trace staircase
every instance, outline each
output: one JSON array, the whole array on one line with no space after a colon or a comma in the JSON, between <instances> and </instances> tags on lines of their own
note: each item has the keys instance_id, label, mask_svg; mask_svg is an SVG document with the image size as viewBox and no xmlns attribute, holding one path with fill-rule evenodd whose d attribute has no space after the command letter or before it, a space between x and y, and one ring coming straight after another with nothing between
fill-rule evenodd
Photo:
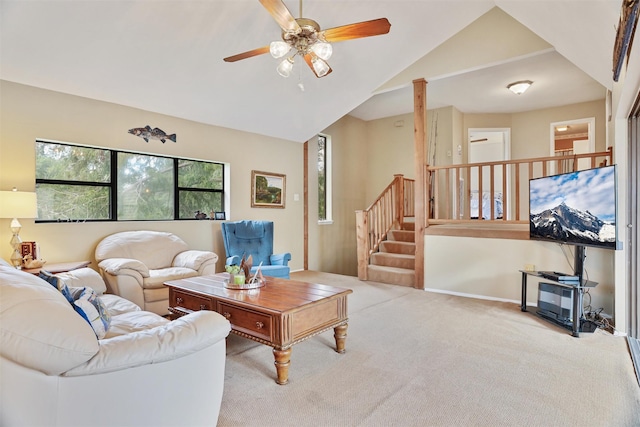
<instances>
[{"instance_id":1,"label":"staircase","mask_svg":"<svg viewBox=\"0 0 640 427\"><path fill-rule=\"evenodd\" d=\"M402 230L390 230L387 234L387 239L381 242L379 247L379 251L371 254L370 263L367 267L368 280L373 281L404 286L413 287L415 280L415 244L414 223L404 223Z\"/></svg>"}]
</instances>

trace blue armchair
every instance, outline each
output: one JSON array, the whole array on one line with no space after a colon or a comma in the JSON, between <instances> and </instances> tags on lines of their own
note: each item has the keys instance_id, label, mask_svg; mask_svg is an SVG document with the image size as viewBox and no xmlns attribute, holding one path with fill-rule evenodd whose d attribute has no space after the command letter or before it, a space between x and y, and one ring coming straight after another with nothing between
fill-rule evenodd
<instances>
[{"instance_id":1,"label":"blue armchair","mask_svg":"<svg viewBox=\"0 0 640 427\"><path fill-rule=\"evenodd\" d=\"M224 245L227 256L226 265L239 265L243 256L247 257L252 256L253 266L250 272L254 273L262 262L261 272L266 276L285 278L289 278L290 269L288 263L291 258L291 253L273 254L273 222L269 221L252 221L244 220L235 222L222 222L221 227Z\"/></svg>"}]
</instances>

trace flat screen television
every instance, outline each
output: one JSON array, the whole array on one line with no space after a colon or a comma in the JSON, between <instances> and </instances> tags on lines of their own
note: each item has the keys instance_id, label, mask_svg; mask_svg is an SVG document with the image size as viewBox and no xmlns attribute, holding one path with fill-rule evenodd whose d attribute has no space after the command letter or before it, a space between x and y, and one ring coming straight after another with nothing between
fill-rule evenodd
<instances>
[{"instance_id":1,"label":"flat screen television","mask_svg":"<svg viewBox=\"0 0 640 427\"><path fill-rule=\"evenodd\" d=\"M529 181L530 197L530 239L585 246L589 246L616 250L617 235L616 228L617 207L616 198L616 172L615 165L607 166L533 179Z\"/></svg>"}]
</instances>

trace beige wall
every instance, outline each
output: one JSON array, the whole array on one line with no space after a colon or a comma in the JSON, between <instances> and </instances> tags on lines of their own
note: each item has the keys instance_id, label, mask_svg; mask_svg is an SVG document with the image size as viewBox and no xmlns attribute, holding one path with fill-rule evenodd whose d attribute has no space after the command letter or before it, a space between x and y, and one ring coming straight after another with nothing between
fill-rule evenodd
<instances>
[{"instance_id":1,"label":"beige wall","mask_svg":"<svg viewBox=\"0 0 640 427\"><path fill-rule=\"evenodd\" d=\"M511 128L511 159L520 159L550 156L550 124L552 123L594 117L596 118L595 131L596 151L604 151L606 147L606 124L605 101L603 99L594 101L565 106L512 114L465 114L463 122L464 153L464 163L467 159L467 154L466 140L469 128Z\"/></svg>"},{"instance_id":2,"label":"beige wall","mask_svg":"<svg viewBox=\"0 0 640 427\"><path fill-rule=\"evenodd\" d=\"M346 116L322 132L331 138L332 158L332 212L333 222L318 224L318 204L317 179L317 143L312 139L309 145L309 269L353 276L357 275L356 239L355 230L355 211L362 208L366 201L365 196L367 163L365 158L368 151L365 128L365 122L350 116Z\"/></svg>"},{"instance_id":3,"label":"beige wall","mask_svg":"<svg viewBox=\"0 0 640 427\"><path fill-rule=\"evenodd\" d=\"M575 104L567 106L514 114L512 116L512 142L516 142L512 146L512 158L524 158L550 156L550 123L595 117L595 135L596 151L606 151L606 125L605 104L604 99L590 102Z\"/></svg>"},{"instance_id":4,"label":"beige wall","mask_svg":"<svg viewBox=\"0 0 640 427\"><path fill-rule=\"evenodd\" d=\"M413 158L414 148L414 120L413 113L366 122L366 145L367 173L366 202L368 207L391 182L395 174L402 174L407 178L413 179L415 175ZM433 150L435 150L435 164L439 165L456 163L460 163L460 158L454 159L456 155L455 147L462 143L461 124L463 115L453 107L445 107L434 110L429 110L427 114L428 162L432 163Z\"/></svg>"},{"instance_id":5,"label":"beige wall","mask_svg":"<svg viewBox=\"0 0 640 427\"><path fill-rule=\"evenodd\" d=\"M229 164L231 201L229 209L231 220L250 219L272 220L275 224L275 252L292 252L291 268L295 270L303 268L303 144L212 126L109 103L97 101L2 81L0 85L0 189L8 190L15 186L24 191L33 191L35 187L35 142L37 138L154 154L225 162ZM105 236L118 231L144 229L171 231L181 236L192 248L215 251L219 256L218 271L222 271L225 255L220 232L220 221L180 221L122 222L71 224L37 224L32 220L21 220L23 227L20 234L23 240L35 240L40 245L43 257L50 263L77 260L94 260L93 254L96 244ZM250 208L251 169L286 174L286 209ZM148 143L127 133L128 129L147 125L160 128L168 133L177 133L177 144L152 140ZM0 243L0 256L5 259L10 258L10 244L9 220L0 220ZM299 201L294 201L294 193L299 195Z\"/></svg>"},{"instance_id":6,"label":"beige wall","mask_svg":"<svg viewBox=\"0 0 640 427\"><path fill-rule=\"evenodd\" d=\"M395 174L402 174L407 178L415 178L413 159L414 146L413 137L414 132L413 117L412 113L366 122L366 140L363 152L359 154L360 162L366 161L366 172L365 199L364 204L360 209L368 207L392 181Z\"/></svg>"}]
</instances>

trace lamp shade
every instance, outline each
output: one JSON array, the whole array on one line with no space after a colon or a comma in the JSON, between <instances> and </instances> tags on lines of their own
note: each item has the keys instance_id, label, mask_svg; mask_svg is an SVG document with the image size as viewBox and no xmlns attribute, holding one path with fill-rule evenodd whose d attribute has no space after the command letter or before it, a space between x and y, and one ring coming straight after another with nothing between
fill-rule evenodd
<instances>
[{"instance_id":1,"label":"lamp shade","mask_svg":"<svg viewBox=\"0 0 640 427\"><path fill-rule=\"evenodd\" d=\"M32 192L8 191L0 191L0 218L37 218L37 198L36 193Z\"/></svg>"}]
</instances>

